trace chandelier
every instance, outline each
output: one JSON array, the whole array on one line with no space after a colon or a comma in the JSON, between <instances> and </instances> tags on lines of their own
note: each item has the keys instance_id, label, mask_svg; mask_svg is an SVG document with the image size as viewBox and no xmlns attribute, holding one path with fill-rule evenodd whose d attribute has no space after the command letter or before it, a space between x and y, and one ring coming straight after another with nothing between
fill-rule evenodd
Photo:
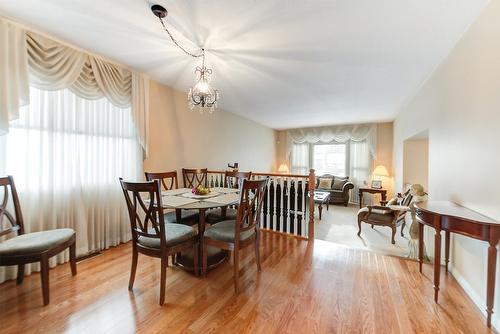
<instances>
[{"instance_id":1,"label":"chandelier","mask_svg":"<svg viewBox=\"0 0 500 334\"><path fill-rule=\"evenodd\" d=\"M212 73L212 69L205 67L205 49L201 47L199 52L195 53L189 51L180 45L167 28L163 20L168 14L167 10L161 5L156 4L151 6L151 10L156 17L158 17L163 28L167 33L173 43L187 55L194 58L202 58L202 67L197 66L195 72L196 82L194 86L189 89L188 96L188 102L190 110L197 108L200 113L207 111L211 114L217 107L217 102L219 99L219 94L218 90L214 89L210 86L211 77Z\"/></svg>"}]
</instances>

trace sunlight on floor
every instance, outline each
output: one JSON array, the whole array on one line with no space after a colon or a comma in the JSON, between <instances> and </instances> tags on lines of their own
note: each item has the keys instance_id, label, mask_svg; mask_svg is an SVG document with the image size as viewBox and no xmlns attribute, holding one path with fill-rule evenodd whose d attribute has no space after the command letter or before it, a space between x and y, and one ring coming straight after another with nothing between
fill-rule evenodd
<instances>
[{"instance_id":1,"label":"sunlight on floor","mask_svg":"<svg viewBox=\"0 0 500 334\"><path fill-rule=\"evenodd\" d=\"M358 206L353 206L347 207L330 205L328 211L324 207L321 221L316 214L315 235L316 239L328 241L356 248L359 248L385 254L406 257L408 253L409 229L408 224L404 230L404 238L400 234L400 227L397 229L395 246L391 244L391 229L387 227L377 226L372 229L370 225L363 222L361 236L357 236L358 229L357 222L357 216Z\"/></svg>"}]
</instances>

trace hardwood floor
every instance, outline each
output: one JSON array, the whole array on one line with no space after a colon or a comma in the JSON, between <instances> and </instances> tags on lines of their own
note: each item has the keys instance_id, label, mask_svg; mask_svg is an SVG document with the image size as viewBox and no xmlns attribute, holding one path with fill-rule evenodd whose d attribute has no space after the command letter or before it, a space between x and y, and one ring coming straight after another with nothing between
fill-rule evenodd
<instances>
[{"instance_id":1,"label":"hardwood floor","mask_svg":"<svg viewBox=\"0 0 500 334\"><path fill-rule=\"evenodd\" d=\"M72 332L79 333L173 333L177 332L290 333L488 333L483 316L450 275L442 275L440 304L433 303L432 265L424 265L424 275L419 275L417 262L344 247L319 240L312 243L264 231L261 244L262 273L257 273L252 249L243 251L240 275L241 292L239 296L234 295L231 264L227 263L208 274L207 278L198 278L170 266L167 271L167 284L166 301L163 307L158 306L159 282L159 260L140 256L134 292L130 294L127 289L131 260L131 244L125 244L106 251L101 255L78 264L78 276L72 277L68 263L50 271L51 304L43 308L38 274L26 277L23 285L17 286L13 280L0 285L0 332L5 333L41 332L46 333Z\"/></svg>"}]
</instances>

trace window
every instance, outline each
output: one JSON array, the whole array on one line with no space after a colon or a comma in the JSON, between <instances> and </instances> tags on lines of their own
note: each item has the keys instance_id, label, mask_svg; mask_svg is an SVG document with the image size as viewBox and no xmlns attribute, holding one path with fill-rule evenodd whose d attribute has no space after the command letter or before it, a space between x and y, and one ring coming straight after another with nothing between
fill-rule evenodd
<instances>
[{"instance_id":1,"label":"window","mask_svg":"<svg viewBox=\"0 0 500 334\"><path fill-rule=\"evenodd\" d=\"M317 175L330 174L338 176L346 176L348 169L347 163L348 151L348 146L345 144L314 144L313 146L312 165L315 170Z\"/></svg>"}]
</instances>

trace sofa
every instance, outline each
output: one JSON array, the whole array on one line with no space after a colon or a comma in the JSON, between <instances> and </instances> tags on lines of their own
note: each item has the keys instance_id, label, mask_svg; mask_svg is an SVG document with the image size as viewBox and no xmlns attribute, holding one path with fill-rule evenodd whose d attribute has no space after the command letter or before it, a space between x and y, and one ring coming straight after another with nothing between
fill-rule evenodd
<instances>
[{"instance_id":1,"label":"sofa","mask_svg":"<svg viewBox=\"0 0 500 334\"><path fill-rule=\"evenodd\" d=\"M354 188L354 184L350 182L348 176L343 177L327 174L318 177L316 181L316 190L319 191L330 192L330 204L341 204L347 207L349 202L350 195L350 191Z\"/></svg>"}]
</instances>

